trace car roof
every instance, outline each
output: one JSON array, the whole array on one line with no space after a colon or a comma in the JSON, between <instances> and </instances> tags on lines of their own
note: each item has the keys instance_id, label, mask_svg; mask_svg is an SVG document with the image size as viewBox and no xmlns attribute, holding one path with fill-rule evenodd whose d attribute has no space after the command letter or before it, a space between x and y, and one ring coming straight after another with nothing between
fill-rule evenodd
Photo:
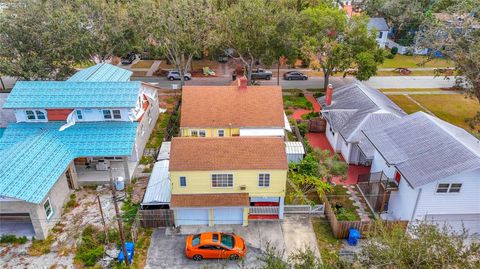
<instances>
[{"instance_id":1,"label":"car roof","mask_svg":"<svg viewBox=\"0 0 480 269\"><path fill-rule=\"evenodd\" d=\"M224 235L229 235L235 237L235 236L236 235L232 234L217 232L208 232L204 233L201 233L200 236L200 243L199 245L211 244L212 245L221 245L221 236ZM213 239L213 235L216 234L219 236L217 241L214 241Z\"/></svg>"}]
</instances>

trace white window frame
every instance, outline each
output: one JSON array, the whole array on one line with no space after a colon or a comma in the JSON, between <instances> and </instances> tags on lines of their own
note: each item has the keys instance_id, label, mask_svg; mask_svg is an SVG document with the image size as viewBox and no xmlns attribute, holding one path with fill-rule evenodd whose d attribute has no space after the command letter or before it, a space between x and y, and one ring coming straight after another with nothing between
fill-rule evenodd
<instances>
[{"instance_id":1,"label":"white window frame","mask_svg":"<svg viewBox=\"0 0 480 269\"><path fill-rule=\"evenodd\" d=\"M233 188L234 184L234 177L233 173L215 173L211 174L211 187L214 188ZM227 186L219 186L214 186L213 181L214 183L214 176L218 176L220 175L226 175L227 177ZM229 185L228 179L229 181L228 176L230 176L230 174L232 179L231 182L231 186L228 186ZM218 181L219 179L217 177L217 185L218 185ZM225 180L223 178L219 180Z\"/></svg>"},{"instance_id":2,"label":"white window frame","mask_svg":"<svg viewBox=\"0 0 480 269\"><path fill-rule=\"evenodd\" d=\"M183 188L187 187L187 177L185 176L180 176L179 179L179 185L182 189ZM182 186L182 178L186 179L185 180L185 186Z\"/></svg>"},{"instance_id":3,"label":"white window frame","mask_svg":"<svg viewBox=\"0 0 480 269\"><path fill-rule=\"evenodd\" d=\"M43 204L43 208L45 212L47 220L51 220L49 219L53 216L54 212L51 202L49 197L48 197ZM50 210L50 212L48 215L47 210L45 206L48 202L48 206Z\"/></svg>"},{"instance_id":4,"label":"white window frame","mask_svg":"<svg viewBox=\"0 0 480 269\"><path fill-rule=\"evenodd\" d=\"M28 109L24 111L25 117L26 117L26 121L48 121L47 114L46 110L40 109ZM34 119L30 119L29 116L28 112L31 112L33 115ZM40 115L43 115L44 118L42 119L39 118Z\"/></svg>"},{"instance_id":5,"label":"white window frame","mask_svg":"<svg viewBox=\"0 0 480 269\"><path fill-rule=\"evenodd\" d=\"M75 116L78 121L83 121L85 117L84 114L82 110L75 110ZM82 118L79 118L79 114L81 117Z\"/></svg>"},{"instance_id":6,"label":"white window frame","mask_svg":"<svg viewBox=\"0 0 480 269\"><path fill-rule=\"evenodd\" d=\"M271 174L267 172L263 172L258 174L258 187L265 188L266 188L270 187L271 183ZM265 178L266 175L268 175L268 185L264 184L267 182ZM263 175L263 179L261 178Z\"/></svg>"},{"instance_id":7,"label":"white window frame","mask_svg":"<svg viewBox=\"0 0 480 269\"><path fill-rule=\"evenodd\" d=\"M122 120L122 114L120 109L102 109L102 115L104 120L113 121L117 120ZM114 111L118 111L119 113L120 118L115 118L115 114ZM108 111L110 118L106 118L105 111Z\"/></svg>"},{"instance_id":8,"label":"white window frame","mask_svg":"<svg viewBox=\"0 0 480 269\"><path fill-rule=\"evenodd\" d=\"M225 137L225 130L223 129L218 129L217 132L217 136L220 137ZM221 134L220 136L220 132L223 132L222 136Z\"/></svg>"},{"instance_id":9,"label":"white window frame","mask_svg":"<svg viewBox=\"0 0 480 269\"><path fill-rule=\"evenodd\" d=\"M439 195L446 194L456 194L461 193L461 189L463 184L461 183L438 183L436 188L435 190L435 194L441 194ZM444 186L442 189L447 191L443 192L438 192L440 185L447 185L446 189ZM459 187L457 188L452 188L452 185L459 185ZM453 190L451 189L456 190L458 189L458 191L451 191Z\"/></svg>"}]
</instances>

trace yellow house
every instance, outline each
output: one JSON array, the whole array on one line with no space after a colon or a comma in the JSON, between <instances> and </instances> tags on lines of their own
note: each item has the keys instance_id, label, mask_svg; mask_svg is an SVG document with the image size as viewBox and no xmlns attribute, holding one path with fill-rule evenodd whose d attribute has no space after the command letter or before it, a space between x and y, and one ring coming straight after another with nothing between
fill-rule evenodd
<instances>
[{"instance_id":1,"label":"yellow house","mask_svg":"<svg viewBox=\"0 0 480 269\"><path fill-rule=\"evenodd\" d=\"M285 129L291 131L289 124L284 112L281 86L184 86L182 90L182 103L181 110L180 131L181 137L219 137L242 136L270 136L283 137L285 133Z\"/></svg>"},{"instance_id":2,"label":"yellow house","mask_svg":"<svg viewBox=\"0 0 480 269\"><path fill-rule=\"evenodd\" d=\"M284 141L282 137L235 137L197 138L179 137L172 139L169 170L172 185L170 206L174 211L176 225L194 225L237 224L248 225L248 219L274 219L283 218L283 212L287 171L288 167Z\"/></svg>"}]
</instances>

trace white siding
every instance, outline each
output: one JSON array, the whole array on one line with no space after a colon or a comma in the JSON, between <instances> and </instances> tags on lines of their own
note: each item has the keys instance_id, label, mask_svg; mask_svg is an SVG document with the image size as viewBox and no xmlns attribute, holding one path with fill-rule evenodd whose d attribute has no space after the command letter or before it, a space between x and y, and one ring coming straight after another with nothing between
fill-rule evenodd
<instances>
[{"instance_id":1,"label":"white siding","mask_svg":"<svg viewBox=\"0 0 480 269\"><path fill-rule=\"evenodd\" d=\"M341 146L340 150L341 154L348 164L349 163L349 159L350 155L351 144L346 142L343 138L343 137L340 136Z\"/></svg>"},{"instance_id":2,"label":"white siding","mask_svg":"<svg viewBox=\"0 0 480 269\"><path fill-rule=\"evenodd\" d=\"M372 163L371 169L371 173L383 171L388 177L393 178L393 177L395 173L396 169L392 166L389 167L386 162L383 158L378 152L379 151L375 151L374 156Z\"/></svg>"},{"instance_id":3,"label":"white siding","mask_svg":"<svg viewBox=\"0 0 480 269\"><path fill-rule=\"evenodd\" d=\"M247 128L249 129L241 128L240 131L240 136L284 136L284 129L282 128L261 128L255 129Z\"/></svg>"},{"instance_id":4,"label":"white siding","mask_svg":"<svg viewBox=\"0 0 480 269\"><path fill-rule=\"evenodd\" d=\"M79 109L77 110L81 110L84 118L81 122L96 121L106 121L103 117L103 113L102 109ZM124 109L119 109L121 112L122 119L119 121L130 121L128 116L129 114L130 109L122 108Z\"/></svg>"},{"instance_id":5,"label":"white siding","mask_svg":"<svg viewBox=\"0 0 480 269\"><path fill-rule=\"evenodd\" d=\"M416 190L411 188L403 177L402 177L400 181L399 187L399 191L392 191L390 197L388 204L388 211L389 215L395 219L407 220L410 221L412 216L413 210L414 210L417 197L419 191L417 188Z\"/></svg>"},{"instance_id":6,"label":"white siding","mask_svg":"<svg viewBox=\"0 0 480 269\"><path fill-rule=\"evenodd\" d=\"M339 134L334 132L332 128L332 131L330 131L330 129L331 127L327 120L326 131L326 135L327 139L334 150L336 152L340 151L339 150L338 144L338 140Z\"/></svg>"},{"instance_id":7,"label":"white siding","mask_svg":"<svg viewBox=\"0 0 480 269\"><path fill-rule=\"evenodd\" d=\"M418 219L422 219L427 214L480 214L480 169L476 170L477 171L468 172L422 186L423 191L417 210L415 218ZM436 190L438 183L462 183L462 185L460 193L447 193L437 194Z\"/></svg>"}]
</instances>

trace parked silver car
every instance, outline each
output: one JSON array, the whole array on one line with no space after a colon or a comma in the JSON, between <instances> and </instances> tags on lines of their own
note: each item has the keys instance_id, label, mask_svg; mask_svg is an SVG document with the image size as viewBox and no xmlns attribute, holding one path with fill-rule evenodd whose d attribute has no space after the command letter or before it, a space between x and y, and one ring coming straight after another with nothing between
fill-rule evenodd
<instances>
[{"instance_id":1,"label":"parked silver car","mask_svg":"<svg viewBox=\"0 0 480 269\"><path fill-rule=\"evenodd\" d=\"M168 72L167 77L170 81L177 80L181 80L180 72L178 71L173 70ZM184 76L184 80L186 81L191 80L192 76L191 77L191 73L185 73Z\"/></svg>"}]
</instances>

